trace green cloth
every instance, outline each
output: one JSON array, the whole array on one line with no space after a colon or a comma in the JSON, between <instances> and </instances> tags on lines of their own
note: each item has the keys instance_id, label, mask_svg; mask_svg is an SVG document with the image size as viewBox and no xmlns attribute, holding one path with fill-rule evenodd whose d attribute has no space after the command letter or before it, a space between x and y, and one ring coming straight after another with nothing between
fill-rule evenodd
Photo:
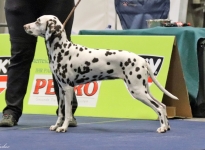
<instances>
[{"instance_id":1,"label":"green cloth","mask_svg":"<svg viewBox=\"0 0 205 150\"><path fill-rule=\"evenodd\" d=\"M198 67L197 48L197 43L200 38L205 38L205 30L204 28L184 27L157 27L153 28L145 29L140 29L120 30L82 30L78 33L81 35L164 35L172 35L176 37L179 53L182 65L182 68L185 80L189 95L194 99L196 100L198 94L199 86L199 71Z\"/></svg>"}]
</instances>

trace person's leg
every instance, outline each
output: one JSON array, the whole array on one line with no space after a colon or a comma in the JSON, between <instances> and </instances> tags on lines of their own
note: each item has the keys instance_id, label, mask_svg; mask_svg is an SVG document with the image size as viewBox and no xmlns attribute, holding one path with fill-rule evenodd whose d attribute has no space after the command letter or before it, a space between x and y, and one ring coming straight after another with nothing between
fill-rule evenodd
<instances>
[{"instance_id":1,"label":"person's leg","mask_svg":"<svg viewBox=\"0 0 205 150\"><path fill-rule=\"evenodd\" d=\"M26 93L30 70L31 65L34 56L36 44L36 38L27 34L26 33L23 28L23 25L27 23L32 22L36 19L29 8L32 6L32 0L6 0L5 7L5 11L8 28L10 36L11 48L11 55L10 64L8 68L8 77L6 93L5 98L7 106L4 108L3 113L5 115L12 115L13 119L17 122L22 114L23 106L23 100ZM12 126L16 124L6 124L3 119L0 123L0 126Z\"/></svg>"},{"instance_id":2,"label":"person's leg","mask_svg":"<svg viewBox=\"0 0 205 150\"><path fill-rule=\"evenodd\" d=\"M59 18L59 20L63 23L66 19L70 12L73 8L75 3L74 4L74 0L57 0L59 1L53 0L49 0L49 2L45 5L46 4L40 5L45 7L43 8L42 9L42 15L47 15L51 14L54 15ZM70 36L71 34L72 24L73 26L74 13L68 21L65 27L66 32L68 40L71 40ZM72 113L74 114L78 106L77 99L75 93L74 94L72 108ZM56 94L58 101L59 101L59 92L58 86L54 78L53 77L54 82L54 86ZM38 1L42 3L42 1ZM64 114L64 110L62 113ZM46 3L45 1L44 3Z\"/></svg>"}]
</instances>

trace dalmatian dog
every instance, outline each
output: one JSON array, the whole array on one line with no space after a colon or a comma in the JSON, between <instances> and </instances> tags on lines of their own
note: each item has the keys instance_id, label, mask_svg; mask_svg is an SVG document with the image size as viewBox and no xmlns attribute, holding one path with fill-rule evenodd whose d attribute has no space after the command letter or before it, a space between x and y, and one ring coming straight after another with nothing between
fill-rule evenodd
<instances>
[{"instance_id":1,"label":"dalmatian dog","mask_svg":"<svg viewBox=\"0 0 205 150\"><path fill-rule=\"evenodd\" d=\"M73 94L73 90L74 86L81 84L85 84L89 82L102 80L123 79L126 84L129 91L134 98L140 101L145 104L151 108L157 113L160 122L160 126L156 132L163 133L170 130L170 126L168 122L166 110L166 106L162 103L157 100L151 95L148 84L148 77L150 76L159 89L165 94L173 99L179 99L173 95L164 88L162 86L157 80L153 74L149 65L146 60L139 56L131 52L120 50L91 49L81 45L75 44L68 40L64 29L62 24L56 16L50 15L45 15L38 18L35 22L24 25L24 28L27 33L34 36L41 36L45 39L49 61L50 68L56 79L58 83L61 95L61 99L59 103L59 107L65 104L65 117L59 109L58 118L55 124L50 127L50 131L62 132L66 132L68 129L69 121L73 119L72 113L71 113ZM63 121L63 117L65 118Z\"/></svg>"}]
</instances>

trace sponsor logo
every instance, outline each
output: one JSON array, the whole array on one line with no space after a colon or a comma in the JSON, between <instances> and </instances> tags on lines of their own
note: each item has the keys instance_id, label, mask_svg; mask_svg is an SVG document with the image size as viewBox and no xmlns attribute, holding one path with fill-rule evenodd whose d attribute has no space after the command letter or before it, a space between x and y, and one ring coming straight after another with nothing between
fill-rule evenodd
<instances>
[{"instance_id":1,"label":"sponsor logo","mask_svg":"<svg viewBox=\"0 0 205 150\"><path fill-rule=\"evenodd\" d=\"M164 58L164 57L157 56L147 55L139 55L146 60L149 64L152 70L153 74L157 77L157 76L160 71ZM150 86L152 82L152 79L149 77L148 78L148 82Z\"/></svg>"},{"instance_id":2,"label":"sponsor logo","mask_svg":"<svg viewBox=\"0 0 205 150\"><path fill-rule=\"evenodd\" d=\"M55 95L53 82L52 77L52 75L35 75L32 86L32 90L30 94L29 104L32 105L52 105L56 106L57 104L57 100ZM101 82L97 82L92 82L85 84L79 85L74 87L74 90L77 97L79 107L96 107L98 97L99 93L100 87Z\"/></svg>"},{"instance_id":3,"label":"sponsor logo","mask_svg":"<svg viewBox=\"0 0 205 150\"><path fill-rule=\"evenodd\" d=\"M0 57L0 94L6 89L7 77L7 69L10 62L10 57Z\"/></svg>"}]
</instances>

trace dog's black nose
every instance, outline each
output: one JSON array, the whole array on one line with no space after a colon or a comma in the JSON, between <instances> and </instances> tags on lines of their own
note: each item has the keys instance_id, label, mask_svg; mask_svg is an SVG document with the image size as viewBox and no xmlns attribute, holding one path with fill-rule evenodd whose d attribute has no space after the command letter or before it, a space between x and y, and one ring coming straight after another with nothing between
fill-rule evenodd
<instances>
[{"instance_id":1,"label":"dog's black nose","mask_svg":"<svg viewBox=\"0 0 205 150\"><path fill-rule=\"evenodd\" d=\"M23 27L26 31L26 27L27 28L25 24Z\"/></svg>"},{"instance_id":2,"label":"dog's black nose","mask_svg":"<svg viewBox=\"0 0 205 150\"><path fill-rule=\"evenodd\" d=\"M25 30L29 28L29 26L28 25L24 25L23 27Z\"/></svg>"}]
</instances>

